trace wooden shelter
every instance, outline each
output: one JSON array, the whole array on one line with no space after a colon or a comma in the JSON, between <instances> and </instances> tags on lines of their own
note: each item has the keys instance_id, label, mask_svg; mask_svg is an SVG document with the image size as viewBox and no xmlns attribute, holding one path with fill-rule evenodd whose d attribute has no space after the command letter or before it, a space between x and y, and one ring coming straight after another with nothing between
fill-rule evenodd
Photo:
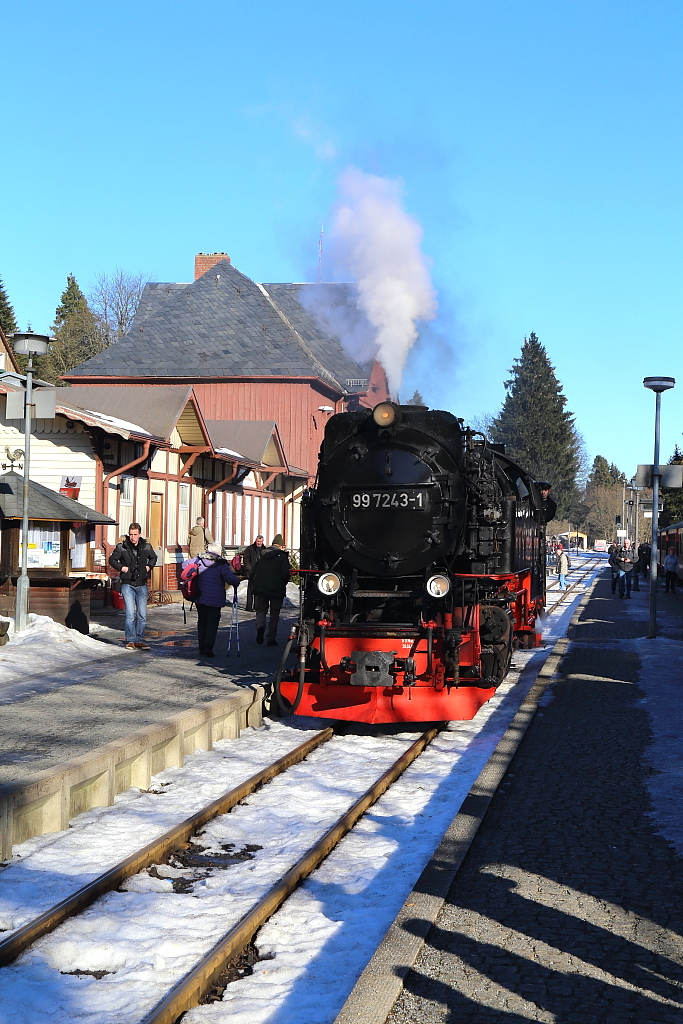
<instances>
[{"instance_id":1,"label":"wooden shelter","mask_svg":"<svg viewBox=\"0 0 683 1024\"><path fill-rule=\"evenodd\" d=\"M91 580L69 575L87 564L90 544L94 541L95 524L116 525L113 519L30 479L29 489L28 572L30 583L29 611L49 616L66 625L88 633ZM14 615L16 596L16 580L21 570L21 538L24 476L11 470L0 477L0 613L7 616Z\"/></svg>"}]
</instances>

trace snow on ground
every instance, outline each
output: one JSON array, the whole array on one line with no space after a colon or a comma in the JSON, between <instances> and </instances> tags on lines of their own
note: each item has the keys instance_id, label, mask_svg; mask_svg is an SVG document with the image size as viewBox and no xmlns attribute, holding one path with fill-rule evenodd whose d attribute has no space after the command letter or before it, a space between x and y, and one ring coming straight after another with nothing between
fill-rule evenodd
<instances>
[{"instance_id":1,"label":"snow on ground","mask_svg":"<svg viewBox=\"0 0 683 1024\"><path fill-rule=\"evenodd\" d=\"M377 947L530 688L540 667L542 652L516 652L509 677L471 722L452 722L378 802L320 866L261 929L256 944L261 954L272 957L254 965L254 974L227 986L221 1001L192 1009L183 1019L189 1024L331 1024ZM567 608L546 618L543 637L548 645L564 634L569 617L592 581L593 575L577 587Z\"/></svg>"},{"instance_id":2,"label":"snow on ground","mask_svg":"<svg viewBox=\"0 0 683 1024\"><path fill-rule=\"evenodd\" d=\"M683 806L683 747L681 743L681 728L683 724L683 642L660 634L655 639L641 638L623 642L623 649L638 654L641 666L638 685L645 695L638 702L647 711L652 732L652 741L646 752L645 760L653 772L645 780L653 804L652 817L659 831L683 857L683 818L680 811ZM665 596L660 589L658 594L657 621L659 630L680 635L682 597L680 593ZM627 614L633 619L643 619L642 604L625 602Z\"/></svg>"},{"instance_id":3,"label":"snow on ground","mask_svg":"<svg viewBox=\"0 0 683 1024\"><path fill-rule=\"evenodd\" d=\"M123 891L109 894L80 916L64 923L58 930L40 940L3 974L1 1019L17 1024L45 1022L47 1006L52 1018L96 1021L101 1024L135 1024L251 906L267 891L366 789L372 779L379 778L416 738L412 735L397 737L343 736L332 739L307 759L207 826L202 843L220 851L230 843L239 851L249 844L260 847L253 859L237 861L229 868L206 873L183 870L182 875L197 878L190 893L174 893L171 879L144 872L124 882ZM101 979L68 972L102 970L113 972ZM179 874L160 867L159 874Z\"/></svg>"},{"instance_id":4,"label":"snow on ground","mask_svg":"<svg viewBox=\"0 0 683 1024\"><path fill-rule=\"evenodd\" d=\"M240 738L218 741L211 752L197 751L187 758L182 768L169 768L155 776L148 792L133 788L118 795L112 807L93 808L71 820L69 830L37 836L13 848L14 854L8 868L0 872L0 931L14 930L73 893L77 889L164 833L219 796L238 785L320 731L320 727L310 730L293 728L277 722L266 722L261 728L243 731Z\"/></svg>"},{"instance_id":5,"label":"snow on ground","mask_svg":"<svg viewBox=\"0 0 683 1024\"><path fill-rule=\"evenodd\" d=\"M29 613L29 626L17 632L13 632L13 620L10 619L10 641L0 648L0 686L18 683L25 679L47 673L51 674L70 669L77 670L80 666L89 665L95 660L120 655L122 650L103 643L54 621L50 617ZM1 621L9 621L5 617Z\"/></svg>"},{"instance_id":6,"label":"snow on ground","mask_svg":"<svg viewBox=\"0 0 683 1024\"><path fill-rule=\"evenodd\" d=\"M172 878L189 871L166 867L128 880L124 892L112 893L38 943L4 972L0 1023L37 1024L57 1018L103 1024L133 1022L210 947L415 738L406 734L392 737L339 736L206 829L201 840L213 849L259 845L254 857L196 880L191 893L174 893ZM548 616L543 627L547 650L517 652L508 678L472 722L452 722L264 928L257 945L275 958L256 964L253 976L228 986L221 1002L195 1009L185 1018L189 1023L230 1020L231 1024L328 1024L335 1016L525 696L553 641L564 632L569 615L591 580L583 582L564 611ZM299 719L297 725L274 723L243 733L238 741L222 741L211 753L195 752L182 769L169 769L157 776L151 788L164 796L129 791L117 798L115 807L93 810L73 820L70 832L36 838L16 848L12 865L0 875L0 925L13 928L174 823L309 736L304 727L312 721ZM101 978L69 971L110 971Z\"/></svg>"}]
</instances>

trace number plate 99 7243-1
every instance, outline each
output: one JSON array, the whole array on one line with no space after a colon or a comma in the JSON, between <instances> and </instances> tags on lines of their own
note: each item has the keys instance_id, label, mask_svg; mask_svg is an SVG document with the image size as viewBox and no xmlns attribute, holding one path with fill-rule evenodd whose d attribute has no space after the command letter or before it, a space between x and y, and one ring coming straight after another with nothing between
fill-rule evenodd
<instances>
[{"instance_id":1,"label":"number plate 99 7243-1","mask_svg":"<svg viewBox=\"0 0 683 1024\"><path fill-rule=\"evenodd\" d=\"M424 490L406 489L404 490L380 491L368 491L368 490L348 492L346 496L346 507L353 510L367 510L386 509L390 510L403 509L423 511L429 507L429 496Z\"/></svg>"}]
</instances>

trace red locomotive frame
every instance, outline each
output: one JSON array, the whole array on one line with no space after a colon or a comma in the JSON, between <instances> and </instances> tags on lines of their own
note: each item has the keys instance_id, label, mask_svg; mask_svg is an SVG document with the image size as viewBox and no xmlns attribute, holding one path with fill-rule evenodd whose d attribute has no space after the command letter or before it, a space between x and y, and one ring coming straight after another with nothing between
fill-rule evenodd
<instances>
[{"instance_id":1,"label":"red locomotive frame","mask_svg":"<svg viewBox=\"0 0 683 1024\"><path fill-rule=\"evenodd\" d=\"M495 691L495 687L473 684L476 679L482 679L482 645L480 633L480 604L453 607L452 613L438 613L432 621L421 621L420 626L376 626L365 623L361 629L326 619L320 620L310 644L309 661L298 701L299 681L297 669L279 683L281 694L302 715L370 723L418 722L471 719ZM525 569L512 574L479 576L454 574L453 579L499 583L498 597L505 597L511 620L510 648L539 646L541 638L536 629L537 618L544 605L543 597L531 598L531 570ZM394 653L391 674L394 681L390 686L357 686L350 683L354 653L362 651ZM445 637L454 627L459 634L457 679L446 674ZM412 659L409 685L405 684L406 658Z\"/></svg>"}]
</instances>

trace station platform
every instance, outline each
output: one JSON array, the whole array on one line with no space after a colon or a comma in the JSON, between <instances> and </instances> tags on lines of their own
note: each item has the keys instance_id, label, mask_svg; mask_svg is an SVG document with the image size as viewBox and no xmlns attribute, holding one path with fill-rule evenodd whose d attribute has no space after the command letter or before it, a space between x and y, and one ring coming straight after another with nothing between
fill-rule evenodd
<instances>
[{"instance_id":1,"label":"station platform","mask_svg":"<svg viewBox=\"0 0 683 1024\"><path fill-rule=\"evenodd\" d=\"M40 672L0 687L0 785L53 767L197 705L230 695L244 686L272 679L282 649L255 645L255 616L240 609L240 657L236 651L234 638L230 657L226 653L231 608L224 608L213 660L199 657L197 646L196 610L188 611L185 624L181 607L175 604L157 608L149 606L145 639L150 646L150 651L122 652L113 657L75 665L73 671ZM90 632L104 644L123 645L123 611L107 611L94 614ZM278 636L283 644L296 609L282 610Z\"/></svg>"},{"instance_id":2,"label":"station platform","mask_svg":"<svg viewBox=\"0 0 683 1024\"><path fill-rule=\"evenodd\" d=\"M519 1024L529 1020L570 1024L679 1024L683 1017L683 635L683 595L658 592L658 638L647 640L648 596L646 585L629 600L612 595L608 570L599 579L569 636L571 642L474 840L441 911L389 1017L388 1024Z\"/></svg>"}]
</instances>

